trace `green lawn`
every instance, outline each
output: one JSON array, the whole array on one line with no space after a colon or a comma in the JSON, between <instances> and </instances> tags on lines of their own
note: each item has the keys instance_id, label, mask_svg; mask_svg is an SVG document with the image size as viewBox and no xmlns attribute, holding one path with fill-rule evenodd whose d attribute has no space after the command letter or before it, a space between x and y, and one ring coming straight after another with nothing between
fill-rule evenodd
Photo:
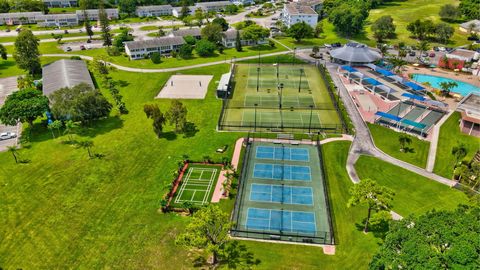
<instances>
[{"instance_id":1,"label":"green lawn","mask_svg":"<svg viewBox=\"0 0 480 270\"><path fill-rule=\"evenodd\" d=\"M396 132L388 128L373 124L368 124L371 134L377 147L387 154L393 157L404 161L412 164L419 167L424 168L426 167L430 143L427 141L421 140L414 136L403 133ZM402 135L406 135L412 140L411 144L406 146L414 150L407 152L401 152L400 150L399 137Z\"/></svg>"},{"instance_id":2,"label":"green lawn","mask_svg":"<svg viewBox=\"0 0 480 270\"><path fill-rule=\"evenodd\" d=\"M214 96L215 82L220 79L220 75L228 71L228 64L181 72L185 74L214 74L206 100L183 101L189 111L188 120L196 124L199 131L192 137L175 136L171 131L173 127L166 127L166 138L157 139L152 129L152 122L144 116L143 105L147 103L158 103L164 112L171 101L153 99L171 74L150 74L130 73L117 71L112 74L114 79L125 81L129 85L119 88L130 114L117 117L113 115L88 127L78 139L91 139L95 142L94 152L106 155L102 160L89 160L86 151L62 143L66 136L52 140L50 132L38 126L31 134L31 147L20 151L20 155L31 162L25 165L16 165L8 152L0 153L0 180L2 201L0 211L3 221L0 231L0 265L5 268L37 269L42 268L63 268L69 265L90 269L107 267L116 268L158 268L168 263L184 269L191 266L187 252L173 244L174 238L188 220L175 214L158 214L161 198L167 190L166 185L172 181L172 172L182 154L188 154L193 159L200 160L205 154L218 161L223 157L231 157L233 145L239 134L231 133L215 133L216 122L222 105ZM224 145L229 145L226 154L219 154L214 151Z\"/></svg>"},{"instance_id":3,"label":"green lawn","mask_svg":"<svg viewBox=\"0 0 480 270\"><path fill-rule=\"evenodd\" d=\"M241 57L254 56L259 54L267 54L277 52L285 51L286 49L278 44L274 49L267 45L260 45L258 46L244 47L242 52L238 52L233 48L224 50L222 55L217 53L215 55L208 57L200 57L195 54L192 58L188 59L170 58L172 57L162 58L162 62L159 64L155 64L149 59L131 60L125 56L116 56L114 57L108 56L110 62L124 66L139 68L148 68L152 69L159 68L166 68L179 67L204 63L220 61L225 61L225 63L229 63L233 57L239 58ZM80 54L92 56L107 56L106 51L103 49L94 49L78 52L69 52L72 54ZM45 49L45 46L44 49L40 48L42 53L47 53L46 50L50 51L56 51L55 48L51 48Z\"/></svg>"},{"instance_id":4,"label":"green lawn","mask_svg":"<svg viewBox=\"0 0 480 270\"><path fill-rule=\"evenodd\" d=\"M395 44L401 41L413 45L419 43L410 37L410 32L407 31L406 26L411 22L417 19L430 19L436 23L441 21L438 14L442 6L448 4L458 5L458 1L454 0L438 0L434 1L426 0L410 0L406 1L400 0L388 2L380 8L371 10L366 27L367 35L369 39L374 40L373 35L370 30L370 25L378 18L385 15L391 15L395 22L397 38L392 40L388 40L388 43ZM455 30L455 34L451 39L451 43L447 46L458 46L470 43L467 40L468 35L459 31L459 23L451 24Z\"/></svg>"},{"instance_id":5,"label":"green lawn","mask_svg":"<svg viewBox=\"0 0 480 270\"><path fill-rule=\"evenodd\" d=\"M146 26L142 26L139 28L142 32L143 31L158 30L159 28L158 26L152 25L148 25Z\"/></svg>"},{"instance_id":6,"label":"green lawn","mask_svg":"<svg viewBox=\"0 0 480 270\"><path fill-rule=\"evenodd\" d=\"M25 74L25 72L17 67L16 63L13 58L14 57L11 57L6 60L1 60L0 63L0 78L8 77L12 76L16 76ZM41 64L44 65L63 58L59 57L41 57L40 60L41 60Z\"/></svg>"},{"instance_id":7,"label":"green lawn","mask_svg":"<svg viewBox=\"0 0 480 270\"><path fill-rule=\"evenodd\" d=\"M403 216L414 214L421 214L431 209L444 210L454 210L459 203L467 203L467 196L462 192L421 176L391 164L369 156L361 156L355 166L360 179L370 178L383 186L391 188L395 193L393 204L393 210Z\"/></svg>"},{"instance_id":8,"label":"green lawn","mask_svg":"<svg viewBox=\"0 0 480 270\"><path fill-rule=\"evenodd\" d=\"M461 118L461 114L458 112L454 112L449 118L441 127L438 144L434 169L434 172L449 179L453 177L453 168L455 164L455 159L451 152L453 147L463 143L467 149L467 155L465 159L470 161L473 157L476 151L480 150L480 138L479 138L465 134L460 131L459 122Z\"/></svg>"},{"instance_id":9,"label":"green lawn","mask_svg":"<svg viewBox=\"0 0 480 270\"><path fill-rule=\"evenodd\" d=\"M376 42L370 29L372 23L380 17L385 15L389 15L393 17L396 28L397 38L385 41L386 43L395 44L402 41L409 45L415 45L419 42L414 39L410 38L410 34L406 29L407 24L417 19L430 19L437 23L441 21L438 15L441 6L448 4L458 5L458 1L454 0L440 0L436 1L420 0L398 0L386 3L382 7L370 10L370 14L365 25L364 32L350 38L352 40L366 44L370 46L375 46ZM286 37L276 39L291 48L311 47L315 45L319 46L336 42L346 43L347 39L341 36L335 31L335 27L326 19L323 19L323 26L324 32L321 38L316 38L306 39L296 43L292 38ZM469 44L467 40L468 35L459 31L459 23L450 24L455 28L455 33L448 46L457 46Z\"/></svg>"}]
</instances>

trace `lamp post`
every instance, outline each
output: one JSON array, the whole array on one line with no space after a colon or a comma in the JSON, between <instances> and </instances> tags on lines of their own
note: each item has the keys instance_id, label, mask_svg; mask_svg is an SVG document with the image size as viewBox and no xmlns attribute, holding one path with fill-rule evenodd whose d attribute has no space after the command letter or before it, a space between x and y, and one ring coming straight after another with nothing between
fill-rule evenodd
<instances>
[{"instance_id":1,"label":"lamp post","mask_svg":"<svg viewBox=\"0 0 480 270\"><path fill-rule=\"evenodd\" d=\"M280 110L282 108L282 104L283 90L284 85L285 84L281 83L279 85L280 95L279 102L279 106Z\"/></svg>"},{"instance_id":2,"label":"lamp post","mask_svg":"<svg viewBox=\"0 0 480 270\"><path fill-rule=\"evenodd\" d=\"M293 51L292 65L295 65L295 59L296 51L296 47L294 47L293 50Z\"/></svg>"},{"instance_id":3,"label":"lamp post","mask_svg":"<svg viewBox=\"0 0 480 270\"><path fill-rule=\"evenodd\" d=\"M309 124L308 133L312 132L311 131L312 116L313 114L313 105L309 105L310 109L310 115Z\"/></svg>"},{"instance_id":4,"label":"lamp post","mask_svg":"<svg viewBox=\"0 0 480 270\"><path fill-rule=\"evenodd\" d=\"M298 91L300 94L301 88L302 78L303 72L303 68L301 68L300 71L300 77L299 82Z\"/></svg>"},{"instance_id":5,"label":"lamp post","mask_svg":"<svg viewBox=\"0 0 480 270\"><path fill-rule=\"evenodd\" d=\"M254 132L256 132L257 122L257 108L258 104L256 102L254 105Z\"/></svg>"},{"instance_id":6,"label":"lamp post","mask_svg":"<svg viewBox=\"0 0 480 270\"><path fill-rule=\"evenodd\" d=\"M257 84L256 91L259 92L259 79L260 67L257 67Z\"/></svg>"}]
</instances>

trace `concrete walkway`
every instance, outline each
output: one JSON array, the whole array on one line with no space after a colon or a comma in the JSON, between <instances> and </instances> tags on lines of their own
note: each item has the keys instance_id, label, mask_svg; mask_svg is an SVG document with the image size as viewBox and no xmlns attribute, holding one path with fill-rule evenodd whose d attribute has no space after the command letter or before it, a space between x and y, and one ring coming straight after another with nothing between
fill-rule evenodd
<instances>
[{"instance_id":1,"label":"concrete walkway","mask_svg":"<svg viewBox=\"0 0 480 270\"><path fill-rule=\"evenodd\" d=\"M452 110L449 114L445 115L444 116L437 124L435 124L432 130L431 137L430 146L428 155L427 164L426 170L429 172L433 171L436 158L436 154L437 150L440 129L444 122L452 115L455 110Z\"/></svg>"},{"instance_id":2,"label":"concrete walkway","mask_svg":"<svg viewBox=\"0 0 480 270\"><path fill-rule=\"evenodd\" d=\"M178 71L198 68L216 65L223 64L228 64L232 63L232 60L221 60L223 61L210 62L194 65L180 67L157 69L146 69L129 67L123 66L109 62L107 64L120 70L132 72L149 73L158 73L173 72ZM50 57L68 57L77 56L85 60L92 61L94 57L76 54L44 54L41 56ZM274 56L286 54L290 53L290 51L284 51L280 52L273 53L260 55L261 58L264 57ZM256 55L252 56L237 58L233 62L240 61L254 59L258 58L260 56Z\"/></svg>"}]
</instances>

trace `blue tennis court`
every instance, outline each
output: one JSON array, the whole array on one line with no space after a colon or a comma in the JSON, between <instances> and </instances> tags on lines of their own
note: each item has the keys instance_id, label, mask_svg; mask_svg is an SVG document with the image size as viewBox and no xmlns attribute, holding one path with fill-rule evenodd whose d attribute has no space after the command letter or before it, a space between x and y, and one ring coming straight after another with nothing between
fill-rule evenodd
<instances>
[{"instance_id":1,"label":"blue tennis court","mask_svg":"<svg viewBox=\"0 0 480 270\"><path fill-rule=\"evenodd\" d=\"M246 224L247 228L262 230L305 233L316 233L315 212L285 211L287 210L278 210L255 208L248 208L247 219Z\"/></svg>"},{"instance_id":2,"label":"blue tennis court","mask_svg":"<svg viewBox=\"0 0 480 270\"><path fill-rule=\"evenodd\" d=\"M255 178L269 179L280 180L305 181L311 181L311 175L310 166L283 165L279 164L259 163L254 163L253 176Z\"/></svg>"},{"instance_id":3,"label":"blue tennis court","mask_svg":"<svg viewBox=\"0 0 480 270\"><path fill-rule=\"evenodd\" d=\"M255 183L251 185L250 196L250 200L253 201L268 202L290 204L309 205L313 205L313 191L311 187L300 187L283 185L257 184Z\"/></svg>"},{"instance_id":4,"label":"blue tennis court","mask_svg":"<svg viewBox=\"0 0 480 270\"><path fill-rule=\"evenodd\" d=\"M298 161L309 162L309 150L305 148L293 148L285 147L263 146L256 146L256 158L259 159L285 160L292 161Z\"/></svg>"}]
</instances>

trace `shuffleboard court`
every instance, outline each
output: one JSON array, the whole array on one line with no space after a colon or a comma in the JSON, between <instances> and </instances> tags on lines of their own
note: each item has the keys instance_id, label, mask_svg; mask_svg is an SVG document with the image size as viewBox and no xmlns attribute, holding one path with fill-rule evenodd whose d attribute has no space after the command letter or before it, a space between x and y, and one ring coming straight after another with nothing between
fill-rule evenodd
<instances>
[{"instance_id":1,"label":"shuffleboard court","mask_svg":"<svg viewBox=\"0 0 480 270\"><path fill-rule=\"evenodd\" d=\"M291 232L312 233L316 232L315 212L306 212L282 210L265 209L257 208L249 208L247 215L247 227L251 229L274 231Z\"/></svg>"},{"instance_id":2,"label":"shuffleboard court","mask_svg":"<svg viewBox=\"0 0 480 270\"><path fill-rule=\"evenodd\" d=\"M313 191L311 187L298 187L294 186L282 185L260 184L255 183L251 185L250 196L251 201L267 202L288 204L309 205L313 205Z\"/></svg>"},{"instance_id":3,"label":"shuffleboard court","mask_svg":"<svg viewBox=\"0 0 480 270\"><path fill-rule=\"evenodd\" d=\"M285 165L279 164L259 163L255 163L253 173L253 178L280 180L303 181L311 181L311 171L309 166Z\"/></svg>"},{"instance_id":4,"label":"shuffleboard court","mask_svg":"<svg viewBox=\"0 0 480 270\"><path fill-rule=\"evenodd\" d=\"M256 146L256 158L259 159L283 160L294 161L300 161L309 162L309 152L307 148L297 148L283 147L261 146Z\"/></svg>"}]
</instances>

